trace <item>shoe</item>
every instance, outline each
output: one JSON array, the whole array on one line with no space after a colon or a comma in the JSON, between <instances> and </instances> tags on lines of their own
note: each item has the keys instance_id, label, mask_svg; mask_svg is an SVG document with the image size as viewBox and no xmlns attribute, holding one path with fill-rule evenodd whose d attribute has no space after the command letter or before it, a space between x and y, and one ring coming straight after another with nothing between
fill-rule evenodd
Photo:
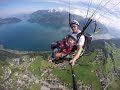
<instances>
[{"instance_id":1,"label":"shoe","mask_svg":"<svg viewBox=\"0 0 120 90\"><path fill-rule=\"evenodd\" d=\"M55 59L51 57L47 59L50 61L48 62L51 62Z\"/></svg>"}]
</instances>

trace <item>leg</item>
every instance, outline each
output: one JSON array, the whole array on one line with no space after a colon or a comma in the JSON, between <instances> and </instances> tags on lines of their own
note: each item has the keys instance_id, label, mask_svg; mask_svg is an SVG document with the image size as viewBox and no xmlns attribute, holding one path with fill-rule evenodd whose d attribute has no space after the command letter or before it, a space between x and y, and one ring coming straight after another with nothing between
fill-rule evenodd
<instances>
[{"instance_id":1,"label":"leg","mask_svg":"<svg viewBox=\"0 0 120 90\"><path fill-rule=\"evenodd\" d=\"M51 57L54 58L56 57L56 53L58 52L58 49L56 48L52 50L52 54Z\"/></svg>"},{"instance_id":2,"label":"leg","mask_svg":"<svg viewBox=\"0 0 120 90\"><path fill-rule=\"evenodd\" d=\"M49 61L51 61L55 59L56 55L56 54L58 51L57 47L56 49L55 47L53 50L52 48L52 53L50 59L49 57Z\"/></svg>"},{"instance_id":3,"label":"leg","mask_svg":"<svg viewBox=\"0 0 120 90\"><path fill-rule=\"evenodd\" d=\"M58 60L62 57L62 53L61 52L58 52L57 54L56 52L55 59Z\"/></svg>"}]
</instances>

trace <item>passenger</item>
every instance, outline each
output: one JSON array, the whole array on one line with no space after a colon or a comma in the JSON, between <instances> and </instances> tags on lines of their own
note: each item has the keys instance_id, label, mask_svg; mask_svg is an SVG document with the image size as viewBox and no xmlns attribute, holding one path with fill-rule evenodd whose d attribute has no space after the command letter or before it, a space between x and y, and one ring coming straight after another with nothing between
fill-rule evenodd
<instances>
[{"instance_id":1,"label":"passenger","mask_svg":"<svg viewBox=\"0 0 120 90\"><path fill-rule=\"evenodd\" d=\"M70 34L66 37L68 38L66 38L61 41L57 41L59 42L54 43L51 45L52 53L51 57L49 59L49 61L56 60L57 60L71 53L73 49L74 45L76 45L77 41L77 39L76 35Z\"/></svg>"}]
</instances>

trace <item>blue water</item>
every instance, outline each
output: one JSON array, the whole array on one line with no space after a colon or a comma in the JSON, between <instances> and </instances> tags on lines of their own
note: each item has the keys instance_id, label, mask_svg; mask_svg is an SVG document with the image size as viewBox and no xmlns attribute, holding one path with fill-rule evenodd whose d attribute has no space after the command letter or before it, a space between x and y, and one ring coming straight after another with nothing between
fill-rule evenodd
<instances>
[{"instance_id":1,"label":"blue water","mask_svg":"<svg viewBox=\"0 0 120 90\"><path fill-rule=\"evenodd\" d=\"M5 24L0 26L0 45L1 43L4 47L4 48L16 50L29 51L43 51L50 50L50 44L54 41L60 40L61 39L69 32L69 28L64 26L51 25L47 24L42 24L32 23L25 21L20 22L15 24Z\"/></svg>"}]
</instances>

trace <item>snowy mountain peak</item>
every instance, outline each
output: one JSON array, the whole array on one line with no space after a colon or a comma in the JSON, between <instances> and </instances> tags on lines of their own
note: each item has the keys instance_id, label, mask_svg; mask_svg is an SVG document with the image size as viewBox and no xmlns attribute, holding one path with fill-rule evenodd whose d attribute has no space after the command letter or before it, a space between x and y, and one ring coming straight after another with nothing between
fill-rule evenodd
<instances>
[{"instance_id":1,"label":"snowy mountain peak","mask_svg":"<svg viewBox=\"0 0 120 90\"><path fill-rule=\"evenodd\" d=\"M48 12L63 12L66 11L60 8L56 9L49 9Z\"/></svg>"}]
</instances>

